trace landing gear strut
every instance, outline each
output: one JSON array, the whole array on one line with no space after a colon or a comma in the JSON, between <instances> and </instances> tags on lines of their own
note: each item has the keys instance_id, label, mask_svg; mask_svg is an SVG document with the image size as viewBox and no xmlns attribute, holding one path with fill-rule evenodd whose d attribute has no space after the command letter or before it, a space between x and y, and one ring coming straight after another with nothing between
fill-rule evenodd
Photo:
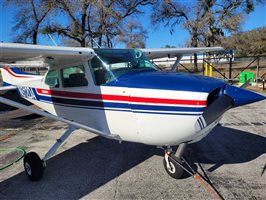
<instances>
[{"instance_id":1,"label":"landing gear strut","mask_svg":"<svg viewBox=\"0 0 266 200\"><path fill-rule=\"evenodd\" d=\"M224 199L214 186L204 171L203 168L201 168L204 173L205 177L199 173L200 172L194 170L185 159L186 158L182 157L183 154L187 144L185 143L181 143L183 144L180 144L177 150L177 151L175 155L170 147L163 147L163 148L165 152L164 162L164 166L168 174L172 177L177 179L182 177L182 176L184 172L185 171L203 186L206 188L209 193L213 195L216 199L223 200L225 200Z\"/></svg>"},{"instance_id":2,"label":"landing gear strut","mask_svg":"<svg viewBox=\"0 0 266 200\"><path fill-rule=\"evenodd\" d=\"M69 127L60 138L61 139L57 139L56 143L51 147L45 156L43 160L41 160L37 153L33 152L27 153L24 158L24 167L27 177L32 181L37 181L41 179L43 175L44 170L46 166L46 162L56 151L60 146L70 135L70 134L77 128L73 126L69 126Z\"/></svg>"},{"instance_id":3,"label":"landing gear strut","mask_svg":"<svg viewBox=\"0 0 266 200\"><path fill-rule=\"evenodd\" d=\"M177 179L181 178L184 172L183 166L182 168L183 163L181 159L187 145L186 143L181 143L183 144L180 144L175 154L173 152L172 148L168 147L164 147L165 154L163 162L166 172L172 177L176 179Z\"/></svg>"}]
</instances>

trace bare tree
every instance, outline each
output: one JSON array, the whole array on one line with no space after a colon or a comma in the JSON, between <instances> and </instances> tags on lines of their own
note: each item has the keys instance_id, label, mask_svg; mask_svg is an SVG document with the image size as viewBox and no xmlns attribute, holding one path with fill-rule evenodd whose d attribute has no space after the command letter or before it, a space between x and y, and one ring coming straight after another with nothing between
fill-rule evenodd
<instances>
[{"instance_id":1,"label":"bare tree","mask_svg":"<svg viewBox=\"0 0 266 200\"><path fill-rule=\"evenodd\" d=\"M177 25L182 24L185 29L190 33L190 41L189 46L196 47L204 45L209 47L220 43L226 32L229 33L233 33L237 32L240 28L241 23L243 19L244 14L250 13L254 8L254 2L250 0L200 0L193 4L188 7L186 3L180 3L170 0L166 0L162 1L158 1L153 7L153 12L151 18L153 24L158 24L162 23L165 25L170 27L170 32L173 33ZM194 59L194 67L197 71L197 58L195 54ZM261 2L260 0L255 2Z\"/></svg>"},{"instance_id":2,"label":"bare tree","mask_svg":"<svg viewBox=\"0 0 266 200\"><path fill-rule=\"evenodd\" d=\"M46 27L45 32L48 33L57 33L58 35L66 37L76 41L82 46L87 46L88 42L92 48L96 38L98 46L104 45L108 47L112 47L112 41L121 31L118 26L123 23L128 17L141 12L139 9L142 6L148 5L152 1L144 0L97 0L99 1L91 0L80 0L82 1L74 0L56 0L57 8L67 17L68 21L67 25L64 26L59 23L55 23L50 25Z\"/></svg>"},{"instance_id":3,"label":"bare tree","mask_svg":"<svg viewBox=\"0 0 266 200\"><path fill-rule=\"evenodd\" d=\"M132 19L128 20L120 31L121 31L117 39L117 41L121 43L121 42L125 44L127 48L145 48L145 41L147 37L147 31L143 29L142 25L138 22Z\"/></svg>"},{"instance_id":4,"label":"bare tree","mask_svg":"<svg viewBox=\"0 0 266 200\"><path fill-rule=\"evenodd\" d=\"M38 40L38 35L43 25L43 23L53 6L53 1L47 0L5 0L4 3L5 6L9 6L12 5L12 10L15 6L15 11L16 13L14 17L14 21L15 25L13 26L12 30L15 35L14 40L15 42L30 43L37 44Z\"/></svg>"}]
</instances>

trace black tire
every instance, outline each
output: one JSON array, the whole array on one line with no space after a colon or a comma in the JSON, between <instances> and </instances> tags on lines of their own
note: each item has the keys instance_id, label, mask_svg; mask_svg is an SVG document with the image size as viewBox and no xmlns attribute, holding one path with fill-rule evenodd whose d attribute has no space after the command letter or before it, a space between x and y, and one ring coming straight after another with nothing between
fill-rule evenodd
<instances>
[{"instance_id":1,"label":"black tire","mask_svg":"<svg viewBox=\"0 0 266 200\"><path fill-rule=\"evenodd\" d=\"M165 159L163 159L163 164L166 171L172 178L179 179L181 178L184 172L183 168L182 168L170 157L168 158L169 160L170 169L167 168L167 165ZM179 158L175 158L181 163L182 163L180 159Z\"/></svg>"},{"instance_id":2,"label":"black tire","mask_svg":"<svg viewBox=\"0 0 266 200\"><path fill-rule=\"evenodd\" d=\"M36 181L41 179L43 175L44 165L43 167L43 162L40 158L37 153L33 152L29 152L31 153L26 154L24 158L24 167L27 177L32 181Z\"/></svg>"}]
</instances>

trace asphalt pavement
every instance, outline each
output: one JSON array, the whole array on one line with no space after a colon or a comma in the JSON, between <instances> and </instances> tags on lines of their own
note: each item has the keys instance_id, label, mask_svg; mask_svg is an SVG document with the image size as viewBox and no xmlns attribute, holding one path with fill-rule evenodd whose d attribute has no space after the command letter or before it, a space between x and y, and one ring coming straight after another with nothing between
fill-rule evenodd
<instances>
[{"instance_id":1,"label":"asphalt pavement","mask_svg":"<svg viewBox=\"0 0 266 200\"><path fill-rule=\"evenodd\" d=\"M48 160L43 179L37 182L32 182L28 180L23 170L23 162L21 161L4 170L0 171L0 199L109 199L188 199L193 200L215 198L210 193L190 176L184 176L181 180L176 180L168 176L163 166L163 151L153 146L124 142L120 144L116 141L106 139L82 130L76 130L52 158ZM257 103L233 109L227 112L222 119L220 124L205 138L198 143L189 145L185 154L186 158L200 171L199 162L224 199L266 199L266 100ZM27 152L35 150L42 157L59 136L63 133L67 126L65 124L19 110L0 113L0 147L24 147ZM1 166L17 155L13 152L0 152L0 161Z\"/></svg>"}]
</instances>

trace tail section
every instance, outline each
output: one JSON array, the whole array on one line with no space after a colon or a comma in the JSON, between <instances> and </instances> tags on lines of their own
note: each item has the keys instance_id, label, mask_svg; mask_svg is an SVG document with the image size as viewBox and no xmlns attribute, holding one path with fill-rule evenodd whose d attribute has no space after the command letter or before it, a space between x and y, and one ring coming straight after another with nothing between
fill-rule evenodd
<instances>
[{"instance_id":1,"label":"tail section","mask_svg":"<svg viewBox=\"0 0 266 200\"><path fill-rule=\"evenodd\" d=\"M41 77L38 75L29 73L18 70L20 69L14 68L0 68L3 82L3 86L18 85L21 83L22 83L29 80L35 79Z\"/></svg>"}]
</instances>

